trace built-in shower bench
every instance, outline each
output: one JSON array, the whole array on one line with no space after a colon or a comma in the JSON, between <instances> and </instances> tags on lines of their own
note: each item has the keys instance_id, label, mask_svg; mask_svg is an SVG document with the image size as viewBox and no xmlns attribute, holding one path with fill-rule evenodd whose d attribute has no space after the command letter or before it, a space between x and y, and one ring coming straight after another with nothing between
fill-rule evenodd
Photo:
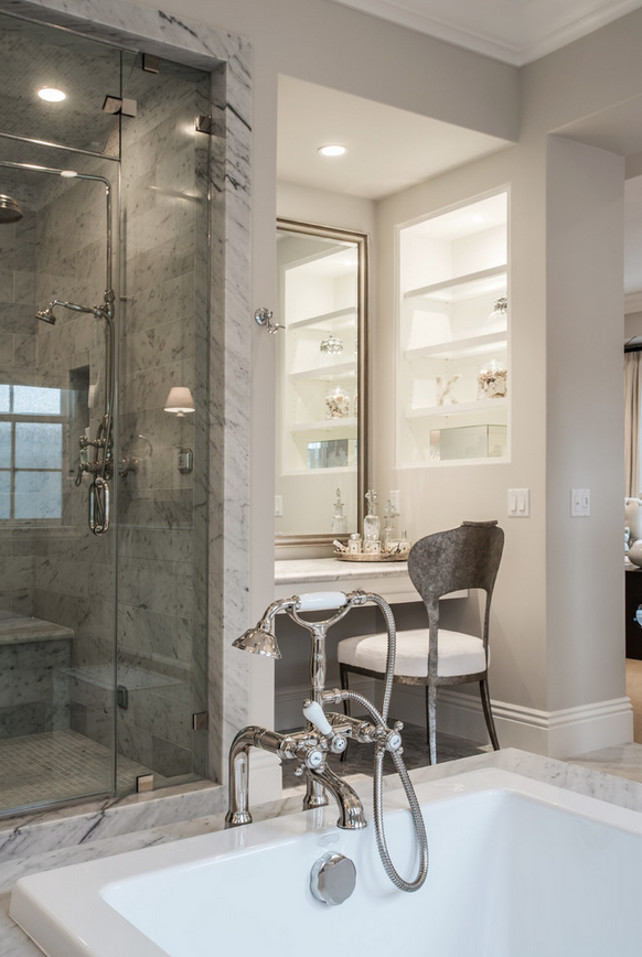
<instances>
[{"instance_id":1,"label":"built-in shower bench","mask_svg":"<svg viewBox=\"0 0 642 957\"><path fill-rule=\"evenodd\" d=\"M0 612L0 738L16 737L61 729L69 726L69 708L68 685L62 670L70 665L74 632L71 628L41 619L8 612Z\"/></svg>"}]
</instances>

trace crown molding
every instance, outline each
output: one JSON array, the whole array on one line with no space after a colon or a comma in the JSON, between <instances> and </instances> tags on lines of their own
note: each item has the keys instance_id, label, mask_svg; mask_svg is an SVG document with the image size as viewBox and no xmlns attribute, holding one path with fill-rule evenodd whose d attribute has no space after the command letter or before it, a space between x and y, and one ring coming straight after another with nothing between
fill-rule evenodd
<instances>
[{"instance_id":1,"label":"crown molding","mask_svg":"<svg viewBox=\"0 0 642 957\"><path fill-rule=\"evenodd\" d=\"M386 0L332 0L335 2L413 30L514 66L519 66L524 64L524 51L519 47L477 32L452 25L425 14Z\"/></svg>"},{"instance_id":2,"label":"crown molding","mask_svg":"<svg viewBox=\"0 0 642 957\"><path fill-rule=\"evenodd\" d=\"M492 16L489 20L490 32L481 32L471 23L468 28L453 24L429 14L430 0L422 0L424 10L413 9L391 0L332 0L335 2L413 30L518 67L525 65L565 46L641 7L640 0L601 0L596 8L588 13L575 16L570 22L562 23L550 30L551 12L544 3L537 23L526 29L519 9L521 2L515 5L509 32L515 38L513 42L492 35ZM460 7L458 14L463 14ZM503 24L507 21L504 15Z\"/></svg>"}]
</instances>

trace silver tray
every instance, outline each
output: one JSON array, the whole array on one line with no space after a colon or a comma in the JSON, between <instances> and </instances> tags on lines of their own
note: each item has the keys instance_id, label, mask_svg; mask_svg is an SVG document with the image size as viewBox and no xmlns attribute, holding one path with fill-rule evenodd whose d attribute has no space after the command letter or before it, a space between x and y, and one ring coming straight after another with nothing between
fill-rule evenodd
<instances>
[{"instance_id":1,"label":"silver tray","mask_svg":"<svg viewBox=\"0 0 642 957\"><path fill-rule=\"evenodd\" d=\"M398 554L390 555L353 554L335 553L335 557L341 561L356 562L389 562L406 561L410 552L406 551Z\"/></svg>"}]
</instances>

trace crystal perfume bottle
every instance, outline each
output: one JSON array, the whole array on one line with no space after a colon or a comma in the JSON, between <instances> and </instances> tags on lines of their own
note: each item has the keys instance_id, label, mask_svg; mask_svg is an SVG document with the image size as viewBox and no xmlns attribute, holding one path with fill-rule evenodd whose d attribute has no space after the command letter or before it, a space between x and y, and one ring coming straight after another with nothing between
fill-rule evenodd
<instances>
[{"instance_id":1,"label":"crystal perfume bottle","mask_svg":"<svg viewBox=\"0 0 642 957\"><path fill-rule=\"evenodd\" d=\"M397 533L397 520L400 514L393 504L392 500L389 498L384 507L384 527L382 544L384 551L390 551L397 546L399 537Z\"/></svg>"},{"instance_id":2,"label":"crystal perfume bottle","mask_svg":"<svg viewBox=\"0 0 642 957\"><path fill-rule=\"evenodd\" d=\"M363 532L364 544L364 551L376 551L375 544L379 547L380 535L380 520L376 512L377 502L376 492L371 488L366 494L366 500L368 504L367 514L364 518Z\"/></svg>"},{"instance_id":3,"label":"crystal perfume bottle","mask_svg":"<svg viewBox=\"0 0 642 957\"><path fill-rule=\"evenodd\" d=\"M336 488L336 499L334 505L334 513L331 524L331 534L336 535L345 534L347 530L346 517L344 514L344 504L341 499L341 493L340 488Z\"/></svg>"}]
</instances>

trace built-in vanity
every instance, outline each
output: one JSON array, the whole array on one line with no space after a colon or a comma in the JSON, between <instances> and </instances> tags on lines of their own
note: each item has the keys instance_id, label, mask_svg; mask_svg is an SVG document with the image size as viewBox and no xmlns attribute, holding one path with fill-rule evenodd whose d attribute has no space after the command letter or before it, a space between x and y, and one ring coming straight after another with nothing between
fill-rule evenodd
<instances>
[{"instance_id":1,"label":"built-in vanity","mask_svg":"<svg viewBox=\"0 0 642 957\"><path fill-rule=\"evenodd\" d=\"M330 557L325 558L279 560L275 561L275 598L281 598L304 591L308 592L328 590L352 591L359 590L381 594L391 604L419 601L419 597L408 575L407 562L352 562Z\"/></svg>"}]
</instances>

